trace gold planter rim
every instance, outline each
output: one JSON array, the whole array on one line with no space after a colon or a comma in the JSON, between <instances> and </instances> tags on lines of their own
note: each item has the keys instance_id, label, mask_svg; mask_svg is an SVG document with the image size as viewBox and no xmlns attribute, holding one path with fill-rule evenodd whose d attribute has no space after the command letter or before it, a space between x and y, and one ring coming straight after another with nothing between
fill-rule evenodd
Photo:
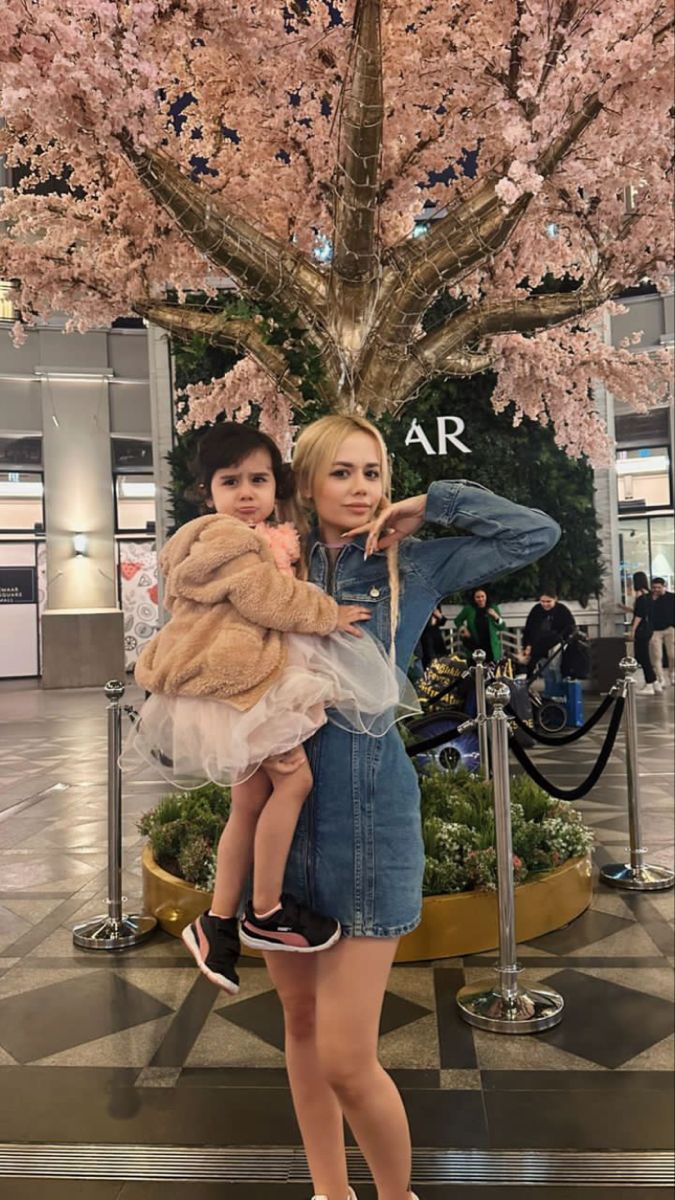
<instances>
[{"instance_id":1,"label":"gold planter rim","mask_svg":"<svg viewBox=\"0 0 675 1200\"><path fill-rule=\"evenodd\" d=\"M401 939L396 959L398 963L449 958L492 950L498 945L498 906L496 892L475 890L424 897L420 926ZM520 941L527 941L568 924L588 908L592 897L592 871L590 855L569 860L550 871L517 885L515 891L517 936ZM204 891L169 873L156 864L149 842L143 849L142 862L146 909L157 917L162 928L175 936L210 905L211 893Z\"/></svg>"}]
</instances>

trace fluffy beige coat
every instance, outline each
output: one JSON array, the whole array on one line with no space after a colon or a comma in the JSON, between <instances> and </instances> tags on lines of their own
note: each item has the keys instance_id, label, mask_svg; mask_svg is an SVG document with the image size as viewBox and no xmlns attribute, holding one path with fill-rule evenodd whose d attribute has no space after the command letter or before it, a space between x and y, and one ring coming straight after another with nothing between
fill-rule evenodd
<instances>
[{"instance_id":1,"label":"fluffy beige coat","mask_svg":"<svg viewBox=\"0 0 675 1200\"><path fill-rule=\"evenodd\" d=\"M166 578L164 605L172 613L170 622L156 634L140 654L135 673L137 682L150 692L225 700L244 712L254 705L279 676L286 662L285 633L328 635L337 628L338 603L315 586L279 572L271 551L260 536L237 519L218 514L198 518L181 527L167 543L160 554L160 566Z\"/></svg>"}]
</instances>

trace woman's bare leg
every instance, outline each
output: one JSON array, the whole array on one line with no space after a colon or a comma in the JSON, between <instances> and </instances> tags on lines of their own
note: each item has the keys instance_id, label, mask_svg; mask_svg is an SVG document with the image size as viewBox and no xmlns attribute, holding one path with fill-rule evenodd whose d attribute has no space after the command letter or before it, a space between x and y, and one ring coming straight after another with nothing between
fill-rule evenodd
<instances>
[{"instance_id":1,"label":"woman's bare leg","mask_svg":"<svg viewBox=\"0 0 675 1200\"><path fill-rule=\"evenodd\" d=\"M272 781L272 790L257 821L254 846L253 906L255 913L261 917L279 906L288 856L301 810L312 787L312 775L304 748L300 746L282 757L265 761L262 768Z\"/></svg>"},{"instance_id":2,"label":"woman's bare leg","mask_svg":"<svg viewBox=\"0 0 675 1200\"><path fill-rule=\"evenodd\" d=\"M253 850L258 820L272 790L272 783L261 767L247 782L232 787L230 813L218 845L216 874L211 913L222 918L230 918L236 916L253 857Z\"/></svg>"},{"instance_id":3,"label":"woman's bare leg","mask_svg":"<svg viewBox=\"0 0 675 1200\"><path fill-rule=\"evenodd\" d=\"M371 1170L377 1189L378 1200L408 1200L411 1169L411 1146L408 1122L401 1097L393 1081L380 1064L377 1057L379 1026L384 993L398 943L397 939L345 938L332 950L317 956L316 1012L318 1061L325 1080L334 1090L346 1119Z\"/></svg>"},{"instance_id":4,"label":"woman's bare leg","mask_svg":"<svg viewBox=\"0 0 675 1200\"><path fill-rule=\"evenodd\" d=\"M348 1193L348 1183L342 1110L334 1092L325 1079L319 1060L316 1042L316 994L317 960L334 955L335 949L319 955L303 955L268 953L264 956L269 974L284 1008L286 1063L296 1116L300 1128L315 1193L331 1200L345 1200Z\"/></svg>"}]
</instances>

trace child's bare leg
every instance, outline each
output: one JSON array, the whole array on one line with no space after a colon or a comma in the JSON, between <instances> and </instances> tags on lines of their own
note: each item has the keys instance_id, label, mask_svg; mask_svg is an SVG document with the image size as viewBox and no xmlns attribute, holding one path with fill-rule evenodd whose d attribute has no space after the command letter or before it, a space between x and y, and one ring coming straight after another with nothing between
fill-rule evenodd
<instances>
[{"instance_id":1,"label":"child's bare leg","mask_svg":"<svg viewBox=\"0 0 675 1200\"><path fill-rule=\"evenodd\" d=\"M235 917L253 858L253 850L257 823L271 793L273 783L261 767L251 778L232 788L230 814L218 844L216 876L211 911L213 915L225 918Z\"/></svg>"},{"instance_id":2,"label":"child's bare leg","mask_svg":"<svg viewBox=\"0 0 675 1200\"><path fill-rule=\"evenodd\" d=\"M254 847L253 909L257 915L262 916L277 908L280 901L287 860L299 816L313 783L312 774L304 749L299 747L288 754L266 761L260 769L270 778L273 789L258 818Z\"/></svg>"}]
</instances>

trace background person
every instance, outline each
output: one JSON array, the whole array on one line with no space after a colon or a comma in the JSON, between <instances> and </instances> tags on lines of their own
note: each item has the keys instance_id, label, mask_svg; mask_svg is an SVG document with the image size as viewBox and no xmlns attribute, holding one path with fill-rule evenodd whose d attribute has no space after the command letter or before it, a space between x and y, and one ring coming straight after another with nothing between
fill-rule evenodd
<instances>
[{"instance_id":1,"label":"background person","mask_svg":"<svg viewBox=\"0 0 675 1200\"><path fill-rule=\"evenodd\" d=\"M538 603L534 605L527 617L523 635L523 657L528 666L528 676L533 673L538 662L550 652L554 646L570 637L576 627L576 622L569 608L558 600L556 589L550 586L540 590ZM562 681L561 656L557 656L545 670L544 675L546 694L553 695L559 692Z\"/></svg>"},{"instance_id":2,"label":"background person","mask_svg":"<svg viewBox=\"0 0 675 1200\"><path fill-rule=\"evenodd\" d=\"M436 606L421 636L419 645L421 662L424 671L434 659L444 657L447 653L447 648L441 631L447 621L440 608Z\"/></svg>"},{"instance_id":3,"label":"background person","mask_svg":"<svg viewBox=\"0 0 675 1200\"><path fill-rule=\"evenodd\" d=\"M662 685L658 681L650 658L650 646L653 630L654 602L652 598L649 582L645 573L641 571L633 574L633 590L635 598L632 623L629 638L634 644L634 654L644 673L645 685L638 694L643 695L654 695L663 691Z\"/></svg>"},{"instance_id":4,"label":"background person","mask_svg":"<svg viewBox=\"0 0 675 1200\"><path fill-rule=\"evenodd\" d=\"M474 650L481 649L486 653L486 662L490 663L499 662L502 657L502 641L500 631L506 627L498 607L490 598L486 589L480 586L471 591L469 601L455 617L454 624L459 631L469 658Z\"/></svg>"},{"instance_id":5,"label":"background person","mask_svg":"<svg viewBox=\"0 0 675 1200\"><path fill-rule=\"evenodd\" d=\"M675 594L668 591L665 580L661 577L653 577L651 583L651 591L653 602L653 631L650 643L650 657L657 681L663 688L666 684L663 662L663 653L666 652L671 684L675 684Z\"/></svg>"}]
</instances>

